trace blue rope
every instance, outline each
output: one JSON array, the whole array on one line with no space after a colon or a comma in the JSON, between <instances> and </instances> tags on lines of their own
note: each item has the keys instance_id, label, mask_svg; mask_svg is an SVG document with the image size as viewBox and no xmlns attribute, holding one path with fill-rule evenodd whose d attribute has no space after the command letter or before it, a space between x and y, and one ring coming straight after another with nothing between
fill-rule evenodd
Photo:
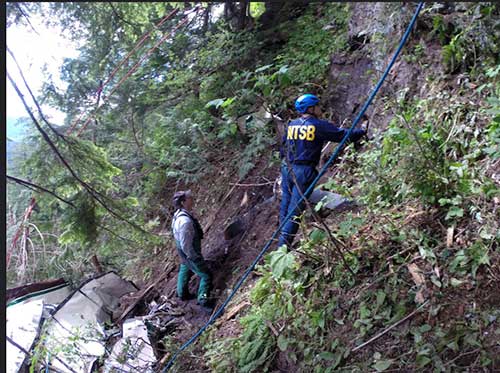
<instances>
[{"instance_id":1,"label":"blue rope","mask_svg":"<svg viewBox=\"0 0 500 373\"><path fill-rule=\"evenodd\" d=\"M422 8L424 3L420 2L406 31L402 38L398 47L385 71L354 121L351 127L337 147L335 151L320 171L309 187L298 202L295 207L301 203L305 196L310 194L319 180L326 172L328 168L338 156L343 146L348 140L352 132L366 111L381 87L405 44ZM167 372L172 366L179 354L183 351L197 339L223 312L227 305L232 299L243 283L269 248L273 241L286 223L293 214L294 208L288 214L261 251L237 283L225 301L212 316L205 325L200 328L197 333L192 336L189 340L182 345L169 361L161 373Z\"/></svg>"}]
</instances>

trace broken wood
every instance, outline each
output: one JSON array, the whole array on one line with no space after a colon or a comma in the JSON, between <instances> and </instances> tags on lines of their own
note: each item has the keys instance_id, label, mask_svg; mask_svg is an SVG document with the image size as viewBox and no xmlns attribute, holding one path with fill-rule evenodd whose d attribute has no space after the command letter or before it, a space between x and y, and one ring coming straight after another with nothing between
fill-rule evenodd
<instances>
[{"instance_id":1,"label":"broken wood","mask_svg":"<svg viewBox=\"0 0 500 373\"><path fill-rule=\"evenodd\" d=\"M91 261L93 265L96 270L97 274L102 274L103 272L102 266L101 265L96 255L95 254L91 257Z\"/></svg>"},{"instance_id":2,"label":"broken wood","mask_svg":"<svg viewBox=\"0 0 500 373\"><path fill-rule=\"evenodd\" d=\"M225 316L223 319L219 319L216 324L217 325L219 325L229 320L238 314L241 310L247 306L250 306L250 302L246 301L237 305L230 310L229 311Z\"/></svg>"},{"instance_id":3,"label":"broken wood","mask_svg":"<svg viewBox=\"0 0 500 373\"><path fill-rule=\"evenodd\" d=\"M240 207L243 207L247 205L248 203L249 198L248 196L248 192L245 191L244 197L243 198L240 204Z\"/></svg>"},{"instance_id":4,"label":"broken wood","mask_svg":"<svg viewBox=\"0 0 500 373\"><path fill-rule=\"evenodd\" d=\"M425 284L425 278L422 274L420 268L414 263L412 263L407 265L407 267L413 279L413 280L417 286L421 286Z\"/></svg>"},{"instance_id":5,"label":"broken wood","mask_svg":"<svg viewBox=\"0 0 500 373\"><path fill-rule=\"evenodd\" d=\"M250 303L248 302L244 302L234 307L228 312L226 317L224 318L225 320L226 321L232 318L241 311L244 307L249 306L250 306Z\"/></svg>"},{"instance_id":6,"label":"broken wood","mask_svg":"<svg viewBox=\"0 0 500 373\"><path fill-rule=\"evenodd\" d=\"M454 226L452 226L447 229L447 233L446 246L447 248L451 248L453 244L454 236Z\"/></svg>"},{"instance_id":7,"label":"broken wood","mask_svg":"<svg viewBox=\"0 0 500 373\"><path fill-rule=\"evenodd\" d=\"M126 309L116 321L115 324L120 324L128 315L139 303L145 296L161 282L166 279L175 266L170 263L165 270L166 272L157 280L147 287L139 291L139 295L137 297Z\"/></svg>"},{"instance_id":8,"label":"broken wood","mask_svg":"<svg viewBox=\"0 0 500 373\"><path fill-rule=\"evenodd\" d=\"M266 325L269 327L273 334L277 337L279 336L279 333L278 332L274 326L270 321L266 320L265 321Z\"/></svg>"},{"instance_id":9,"label":"broken wood","mask_svg":"<svg viewBox=\"0 0 500 373\"><path fill-rule=\"evenodd\" d=\"M418 289L416 294L415 299L418 304L422 304L425 300L425 298L423 292L425 288L425 278L420 269L415 263L412 263L407 265L407 267L412 277L415 284L417 285Z\"/></svg>"}]
</instances>

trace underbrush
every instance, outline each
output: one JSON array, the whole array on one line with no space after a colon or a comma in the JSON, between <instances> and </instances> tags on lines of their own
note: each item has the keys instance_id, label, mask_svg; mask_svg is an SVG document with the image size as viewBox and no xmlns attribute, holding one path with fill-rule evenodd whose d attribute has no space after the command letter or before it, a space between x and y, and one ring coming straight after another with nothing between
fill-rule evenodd
<instances>
[{"instance_id":1,"label":"underbrush","mask_svg":"<svg viewBox=\"0 0 500 373\"><path fill-rule=\"evenodd\" d=\"M498 369L498 316L498 299L500 255L498 244L500 237L498 210L499 182L498 178L499 146L498 68L486 68L482 73L476 72L475 85L464 79L455 86L444 80L427 81L426 97L413 100L395 100L388 103L393 117L386 132L375 134L375 140L360 154L347 149L335 175L325 186L331 189L349 191L364 205L359 211L326 220L330 232L319 222L303 225L303 238L292 252L278 250L267 254L263 265L257 268L260 277L250 293L251 307L239 321L242 331L238 337L220 341L213 330L205 341L205 356L212 371L256 372L274 370L318 372L339 371L421 371L448 372L466 369L480 372Z\"/></svg>"},{"instance_id":2,"label":"underbrush","mask_svg":"<svg viewBox=\"0 0 500 373\"><path fill-rule=\"evenodd\" d=\"M447 249L436 237L435 230L441 229L435 222L437 211L427 211L416 202L413 206L401 205L368 213L349 214L340 222L338 230L332 232L335 241L330 241L327 234L319 228L308 229L306 236L295 251L288 253L282 250L274 251L266 256L264 265L257 269L261 277L250 292L252 306L240 322L243 331L238 337L222 341L210 335L205 345L208 364L215 371L228 371L248 372L278 369L296 371L359 371L393 369L448 371L471 363L460 355L472 355L476 369L492 367L496 341L494 325L499 314L493 303L479 303L478 295L469 290L476 287L485 289L482 296L492 296L499 283L492 275L492 268L500 262L498 252L491 252L488 263L479 264L467 257L461 269L455 268L456 260L449 252L459 252L458 243ZM362 344L409 315L409 321L366 346ZM342 243L344 256L354 275L338 259L338 240ZM476 273L471 275L477 264Z\"/></svg>"}]
</instances>

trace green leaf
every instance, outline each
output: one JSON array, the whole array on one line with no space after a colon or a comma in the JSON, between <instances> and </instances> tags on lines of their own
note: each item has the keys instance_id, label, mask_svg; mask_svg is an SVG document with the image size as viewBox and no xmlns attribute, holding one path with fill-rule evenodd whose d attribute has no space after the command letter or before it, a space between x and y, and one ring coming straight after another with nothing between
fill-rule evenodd
<instances>
[{"instance_id":1,"label":"green leaf","mask_svg":"<svg viewBox=\"0 0 500 373\"><path fill-rule=\"evenodd\" d=\"M326 233L323 230L315 228L311 233L310 236L310 238L313 243L317 243L322 241L326 237Z\"/></svg>"},{"instance_id":2,"label":"green leaf","mask_svg":"<svg viewBox=\"0 0 500 373\"><path fill-rule=\"evenodd\" d=\"M430 325L426 324L425 324L423 325L419 328L419 331L422 333L424 333L429 331L433 328Z\"/></svg>"},{"instance_id":3,"label":"green leaf","mask_svg":"<svg viewBox=\"0 0 500 373\"><path fill-rule=\"evenodd\" d=\"M271 257L270 264L273 275L276 278L281 278L287 269L292 267L295 262L295 256L291 253L287 253L286 249L281 249L274 252L270 254Z\"/></svg>"},{"instance_id":4,"label":"green leaf","mask_svg":"<svg viewBox=\"0 0 500 373\"><path fill-rule=\"evenodd\" d=\"M482 238L486 240L490 240L494 238L493 234L490 234L486 229L482 229L479 235Z\"/></svg>"},{"instance_id":5,"label":"green leaf","mask_svg":"<svg viewBox=\"0 0 500 373\"><path fill-rule=\"evenodd\" d=\"M424 367L426 365L432 361L429 357L422 355L417 355L416 360L417 366L420 368Z\"/></svg>"},{"instance_id":6,"label":"green leaf","mask_svg":"<svg viewBox=\"0 0 500 373\"><path fill-rule=\"evenodd\" d=\"M452 350L456 352L458 351L459 347L457 341L453 341L449 343L446 346Z\"/></svg>"},{"instance_id":7,"label":"green leaf","mask_svg":"<svg viewBox=\"0 0 500 373\"><path fill-rule=\"evenodd\" d=\"M393 361L394 360L389 359L387 360L380 360L376 363L373 366L373 367L377 372L381 372L385 370L390 367Z\"/></svg>"},{"instance_id":8,"label":"green leaf","mask_svg":"<svg viewBox=\"0 0 500 373\"><path fill-rule=\"evenodd\" d=\"M336 354L329 352L323 352L319 354L319 357L324 360L334 360L336 358Z\"/></svg>"},{"instance_id":9,"label":"green leaf","mask_svg":"<svg viewBox=\"0 0 500 373\"><path fill-rule=\"evenodd\" d=\"M284 335L280 334L277 341L277 345L278 347L281 351L285 351L287 349L289 342L287 338Z\"/></svg>"},{"instance_id":10,"label":"green leaf","mask_svg":"<svg viewBox=\"0 0 500 373\"><path fill-rule=\"evenodd\" d=\"M464 209L454 206L452 206L449 210L445 218L445 220L448 220L454 217L463 217L464 213Z\"/></svg>"},{"instance_id":11,"label":"green leaf","mask_svg":"<svg viewBox=\"0 0 500 373\"><path fill-rule=\"evenodd\" d=\"M385 292L382 290L378 290L377 293L377 300L376 298L377 307L379 307L384 303L386 296Z\"/></svg>"},{"instance_id":12,"label":"green leaf","mask_svg":"<svg viewBox=\"0 0 500 373\"><path fill-rule=\"evenodd\" d=\"M232 104L236 98L236 96L229 98L225 100L224 101L221 105L222 108L225 108Z\"/></svg>"}]
</instances>

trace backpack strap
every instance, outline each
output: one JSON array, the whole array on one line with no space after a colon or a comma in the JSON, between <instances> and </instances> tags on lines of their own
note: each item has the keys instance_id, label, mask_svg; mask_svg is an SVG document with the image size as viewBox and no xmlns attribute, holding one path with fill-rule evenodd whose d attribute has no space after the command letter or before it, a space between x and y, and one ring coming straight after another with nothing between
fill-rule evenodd
<instances>
[{"instance_id":1,"label":"backpack strap","mask_svg":"<svg viewBox=\"0 0 500 373\"><path fill-rule=\"evenodd\" d=\"M202 228L201 225L197 219L184 209L179 209L174 215L174 219L176 219L180 216L187 216L193 223L194 228L196 231L201 240L205 236Z\"/></svg>"}]
</instances>

